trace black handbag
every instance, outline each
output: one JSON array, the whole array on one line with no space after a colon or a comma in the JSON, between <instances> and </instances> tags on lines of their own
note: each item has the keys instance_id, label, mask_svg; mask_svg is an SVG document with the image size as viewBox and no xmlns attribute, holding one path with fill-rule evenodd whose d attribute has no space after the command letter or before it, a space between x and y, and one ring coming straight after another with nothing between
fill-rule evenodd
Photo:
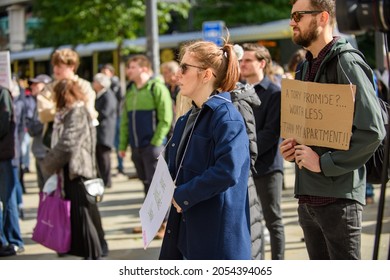
<instances>
[{"instance_id":1,"label":"black handbag","mask_svg":"<svg viewBox=\"0 0 390 280\"><path fill-rule=\"evenodd\" d=\"M43 135L43 137L42 141L45 146L50 149L51 147L51 141L53 130L53 128L54 122L49 122Z\"/></svg>"},{"instance_id":2,"label":"black handbag","mask_svg":"<svg viewBox=\"0 0 390 280\"><path fill-rule=\"evenodd\" d=\"M94 204L102 201L105 187L103 179L101 178L99 169L95 166L94 168L96 168L97 172L97 178L91 179L83 179L82 182L84 186L86 197L89 203ZM88 112L86 110L86 115L89 123L93 123ZM91 150L94 151L93 146L92 146ZM92 135L93 133L94 132L90 131ZM91 125L90 126L90 130L91 130Z\"/></svg>"},{"instance_id":3,"label":"black handbag","mask_svg":"<svg viewBox=\"0 0 390 280\"><path fill-rule=\"evenodd\" d=\"M97 178L95 179L83 180L84 190L85 188L86 196L87 200L92 204L94 204L102 201L104 193L104 183L102 179L101 178Z\"/></svg>"}]
</instances>

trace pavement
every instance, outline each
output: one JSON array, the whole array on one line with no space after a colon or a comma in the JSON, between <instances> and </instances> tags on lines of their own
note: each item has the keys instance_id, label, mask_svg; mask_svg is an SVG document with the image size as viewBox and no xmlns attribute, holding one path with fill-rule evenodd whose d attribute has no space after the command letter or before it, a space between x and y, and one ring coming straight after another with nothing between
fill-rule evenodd
<instances>
[{"instance_id":1,"label":"pavement","mask_svg":"<svg viewBox=\"0 0 390 280\"><path fill-rule=\"evenodd\" d=\"M103 226L110 251L107 260L157 260L162 240L153 240L148 248L144 251L141 234L132 233L133 228L140 225L139 210L142 205L144 197L142 183L137 179L129 179L126 175L118 174L113 179L113 187L106 190L103 200L99 205ZM27 192L23 195L24 205L24 219L20 221L21 232L25 243L25 251L15 256L0 258L4 260L77 260L81 257L69 256L60 257L54 252L31 240L32 232L36 222L38 199L38 188L36 182L33 157L31 155L31 173L26 173L24 179ZM285 162L285 187L282 194L282 207L286 241L285 260L308 260L305 244L302 240L303 234L298 224L297 209L297 202L293 195L294 171L292 164ZM362 260L373 260L375 236L378 212L378 204L380 193L380 185L374 185L375 203L365 206L363 214L362 247ZM384 213L378 253L378 259L383 260L388 259L390 240L390 189L387 185ZM128 175L135 174L134 167L127 156L125 162L125 170ZM270 245L266 244L266 259L270 260ZM113 153L112 158L112 165L116 167L116 160ZM118 173L113 168L113 174Z\"/></svg>"}]
</instances>

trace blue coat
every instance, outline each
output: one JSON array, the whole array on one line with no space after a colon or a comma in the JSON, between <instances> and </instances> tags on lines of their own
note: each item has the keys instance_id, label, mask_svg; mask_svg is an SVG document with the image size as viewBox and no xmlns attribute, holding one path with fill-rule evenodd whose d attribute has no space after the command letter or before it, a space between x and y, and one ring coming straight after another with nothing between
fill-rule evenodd
<instances>
[{"instance_id":1,"label":"blue coat","mask_svg":"<svg viewBox=\"0 0 390 280\"><path fill-rule=\"evenodd\" d=\"M250 167L249 142L244 122L241 115L230 101L230 93L222 93L211 98L204 104L196 121L194 131L190 133L188 147L176 161L177 150L190 112L177 120L173 136L169 144L168 159L168 166L173 179L177 177L174 198L181 207L183 211L180 215L172 205L166 231L160 254L160 259L183 259L183 255L186 259L251 259L251 244L248 199L248 179ZM182 167L178 166L182 160Z\"/></svg>"}]
</instances>

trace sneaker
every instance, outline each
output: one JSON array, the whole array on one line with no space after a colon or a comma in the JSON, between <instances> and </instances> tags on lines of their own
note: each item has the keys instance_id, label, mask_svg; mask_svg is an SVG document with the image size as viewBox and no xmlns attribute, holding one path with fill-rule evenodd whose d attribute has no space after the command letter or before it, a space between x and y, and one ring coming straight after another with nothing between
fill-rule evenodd
<instances>
[{"instance_id":1,"label":"sneaker","mask_svg":"<svg viewBox=\"0 0 390 280\"><path fill-rule=\"evenodd\" d=\"M17 253L15 254L20 254L24 252L25 251L24 247L19 246L15 245L13 245L14 251Z\"/></svg>"},{"instance_id":2,"label":"sneaker","mask_svg":"<svg viewBox=\"0 0 390 280\"><path fill-rule=\"evenodd\" d=\"M138 177L139 176L135 173L132 173L128 175L128 179L137 179Z\"/></svg>"},{"instance_id":3,"label":"sneaker","mask_svg":"<svg viewBox=\"0 0 390 280\"><path fill-rule=\"evenodd\" d=\"M16 252L13 246L12 245L8 245L6 246L1 246L0 249L0 257L4 257L16 255Z\"/></svg>"},{"instance_id":4,"label":"sneaker","mask_svg":"<svg viewBox=\"0 0 390 280\"><path fill-rule=\"evenodd\" d=\"M24 217L24 212L23 208L19 208L19 217L21 220L25 220L24 219L25 215Z\"/></svg>"},{"instance_id":5,"label":"sneaker","mask_svg":"<svg viewBox=\"0 0 390 280\"><path fill-rule=\"evenodd\" d=\"M135 227L133 229L133 233L139 234L137 233L142 233L142 227L140 226Z\"/></svg>"}]
</instances>

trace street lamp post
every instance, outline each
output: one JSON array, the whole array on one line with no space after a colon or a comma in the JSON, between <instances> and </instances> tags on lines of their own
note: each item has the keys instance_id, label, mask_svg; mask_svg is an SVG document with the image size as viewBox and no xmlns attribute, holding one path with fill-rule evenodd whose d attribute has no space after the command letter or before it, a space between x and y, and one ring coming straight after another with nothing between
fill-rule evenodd
<instances>
[{"instance_id":1,"label":"street lamp post","mask_svg":"<svg viewBox=\"0 0 390 280\"><path fill-rule=\"evenodd\" d=\"M158 25L157 10L157 0L146 0L146 27L147 49L147 56L151 59L152 63L152 67L155 75L158 75L160 71L159 70L160 59L159 52Z\"/></svg>"}]
</instances>

